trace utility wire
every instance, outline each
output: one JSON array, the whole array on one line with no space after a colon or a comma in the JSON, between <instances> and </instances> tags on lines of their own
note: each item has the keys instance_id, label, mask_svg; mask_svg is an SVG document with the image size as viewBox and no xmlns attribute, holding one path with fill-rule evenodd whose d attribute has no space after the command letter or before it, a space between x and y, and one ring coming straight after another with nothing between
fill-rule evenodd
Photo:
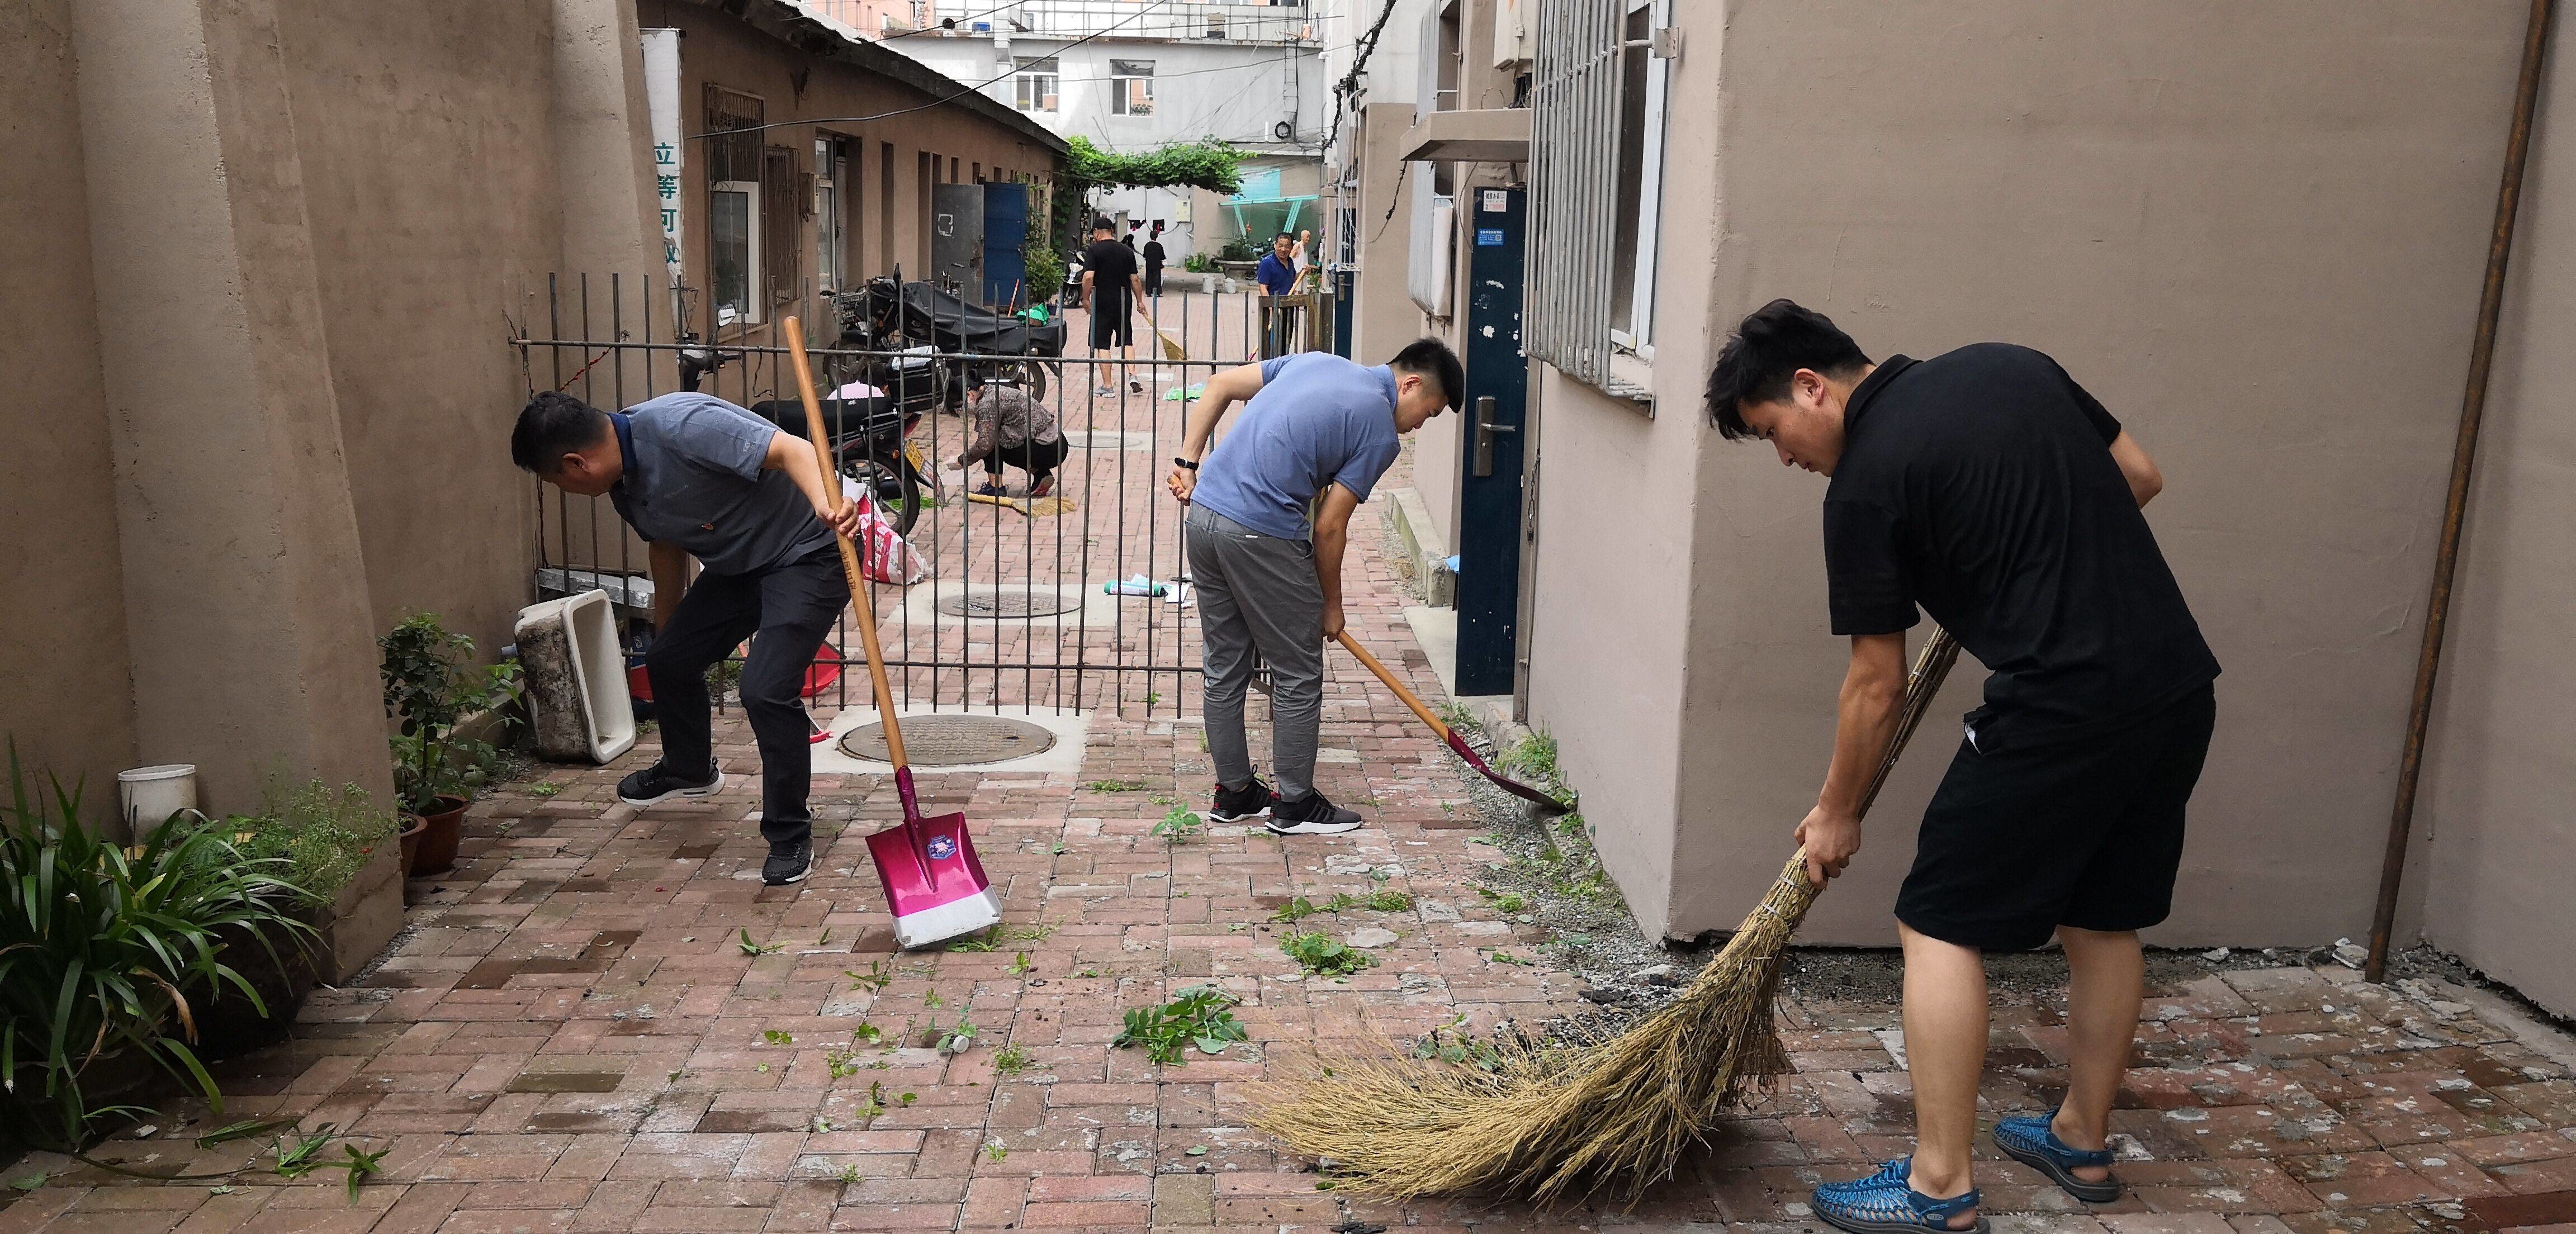
<instances>
[{"instance_id":1,"label":"utility wire","mask_svg":"<svg viewBox=\"0 0 2576 1234\"><path fill-rule=\"evenodd\" d=\"M1001 74L921 105L865 116L822 118L805 118L737 128L710 130L688 135L690 140L718 137L732 137L756 133L775 128L806 125L870 123L937 108L1009 79L1019 71L1015 66ZM1170 4L1174 0L1147 0L1136 12L1100 30L1084 36L1056 49L1058 53L1100 38L1140 18L1154 9Z\"/></svg>"},{"instance_id":2,"label":"utility wire","mask_svg":"<svg viewBox=\"0 0 2576 1234\"><path fill-rule=\"evenodd\" d=\"M1400 0L1386 0L1386 4L1367 32L1355 41L1355 58L1352 67L1334 87L1335 109L1332 123L1325 131L1320 153L1332 150L1338 141L1342 119L1348 99L1357 88L1357 82L1373 52L1383 28Z\"/></svg>"}]
</instances>

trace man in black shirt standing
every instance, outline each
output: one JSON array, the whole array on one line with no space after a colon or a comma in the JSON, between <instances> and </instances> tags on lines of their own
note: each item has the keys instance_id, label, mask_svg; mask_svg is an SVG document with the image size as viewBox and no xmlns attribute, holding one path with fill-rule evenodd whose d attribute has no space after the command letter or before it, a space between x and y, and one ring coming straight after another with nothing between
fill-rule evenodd
<instances>
[{"instance_id":1,"label":"man in black shirt standing","mask_svg":"<svg viewBox=\"0 0 2576 1234\"><path fill-rule=\"evenodd\" d=\"M1099 215L1093 221L1093 240L1084 253L1083 289L1086 306L1090 313L1090 344L1095 357L1112 347L1118 348L1121 362L1132 361L1133 313L1143 291L1135 249L1114 240L1115 226L1107 216ZM1095 379L1094 396L1107 397L1116 393L1115 388ZM1122 365L1130 391L1142 392L1143 383Z\"/></svg>"},{"instance_id":2,"label":"man in black shirt standing","mask_svg":"<svg viewBox=\"0 0 2576 1234\"><path fill-rule=\"evenodd\" d=\"M1158 298L1161 292L1162 272L1167 259L1167 253L1160 239L1165 226L1161 220L1154 220L1147 241L1141 250L1144 266L1142 289L1145 296Z\"/></svg>"},{"instance_id":3,"label":"man in black shirt standing","mask_svg":"<svg viewBox=\"0 0 2576 1234\"><path fill-rule=\"evenodd\" d=\"M1829 476L1823 518L1832 630L1852 640L1832 759L1816 805L1795 831L1813 880L1837 876L1860 847L1859 801L1893 734L1906 683L1905 633L1926 611L1992 672L1954 760L1923 818L1916 859L1895 904L1905 956L1905 1038L1917 1109L1918 1149L1868 1178L1817 1188L1814 1212L1844 1230L1982 1228L1971 1171L1977 1092L1989 1032L1982 951L2035 949L2058 937L2070 961L2068 1089L2058 1108L2002 1118L1996 1145L2089 1203L2118 1198L2104 1137L2138 1023L2144 971L2137 931L2166 918L2183 842L2184 814L2213 730L2215 663L2140 510L2163 483L2154 463L2111 415L2047 355L2007 344L1976 344L1922 362L1897 355L1875 366L1827 317L1781 299L1744 319L1709 379L1710 409L1722 436L1770 441L1784 463Z\"/></svg>"}]
</instances>

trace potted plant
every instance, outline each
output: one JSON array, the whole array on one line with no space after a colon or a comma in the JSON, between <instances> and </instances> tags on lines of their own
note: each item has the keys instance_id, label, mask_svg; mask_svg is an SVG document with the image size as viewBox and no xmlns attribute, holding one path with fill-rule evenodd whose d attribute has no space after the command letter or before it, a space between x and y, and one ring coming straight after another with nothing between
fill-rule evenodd
<instances>
[{"instance_id":1,"label":"potted plant","mask_svg":"<svg viewBox=\"0 0 2576 1234\"><path fill-rule=\"evenodd\" d=\"M305 996L322 976L341 929L355 913L342 894L368 870L376 850L396 836L397 820L356 783L333 790L318 778L296 785L281 767L265 777L260 813L227 816L214 826L245 859L283 863L283 878L298 890L297 917L317 930L319 948L261 949L244 946L237 930L224 932L225 953L261 1001L257 1007L234 1002L223 1008L201 1008L197 1016L201 1056L218 1059L262 1046L282 1033Z\"/></svg>"},{"instance_id":2,"label":"potted plant","mask_svg":"<svg viewBox=\"0 0 2576 1234\"><path fill-rule=\"evenodd\" d=\"M435 614L416 612L379 639L385 708L400 724L391 741L397 799L408 818L401 837L410 877L426 876L451 869L458 851L463 815L494 754L488 743L460 740L456 730L465 716L511 701L517 693L516 666L503 664L478 672L468 666L475 647L471 637L447 631Z\"/></svg>"},{"instance_id":3,"label":"potted plant","mask_svg":"<svg viewBox=\"0 0 2576 1234\"><path fill-rule=\"evenodd\" d=\"M200 1021L233 1003L247 1001L254 1016L267 1010L258 992L235 966L255 953L284 966L283 951L304 949L315 933L295 912L305 893L290 882L287 860L249 856L231 845L227 833L192 810L172 815L126 849L83 820L80 791L54 781L47 792L33 788L11 748L9 800L0 803L0 1082L0 1140L77 1154L116 1120L149 1112L130 1102L159 1074L178 1080L222 1112L222 1095L202 1063Z\"/></svg>"}]
</instances>

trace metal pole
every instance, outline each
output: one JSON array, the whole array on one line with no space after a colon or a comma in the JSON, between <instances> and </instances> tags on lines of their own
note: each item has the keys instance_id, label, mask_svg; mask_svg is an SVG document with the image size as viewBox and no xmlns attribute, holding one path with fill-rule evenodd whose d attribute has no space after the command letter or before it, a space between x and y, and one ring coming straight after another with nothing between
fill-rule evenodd
<instances>
[{"instance_id":1,"label":"metal pole","mask_svg":"<svg viewBox=\"0 0 2576 1234\"><path fill-rule=\"evenodd\" d=\"M2365 970L2368 980L2383 981L2403 874L2472 474L2492 364L2495 339L2554 0L2532 0L2484 281L2417 670Z\"/></svg>"}]
</instances>

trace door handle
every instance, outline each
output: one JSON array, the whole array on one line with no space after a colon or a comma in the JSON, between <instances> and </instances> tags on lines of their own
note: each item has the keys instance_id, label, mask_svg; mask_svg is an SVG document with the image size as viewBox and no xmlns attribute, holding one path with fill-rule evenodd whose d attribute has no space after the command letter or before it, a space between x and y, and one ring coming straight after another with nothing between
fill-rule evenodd
<instances>
[{"instance_id":1,"label":"door handle","mask_svg":"<svg viewBox=\"0 0 2576 1234\"><path fill-rule=\"evenodd\" d=\"M1494 396L1480 396L1475 401L1473 476L1480 478L1490 477L1493 473L1493 447L1495 434L1516 434L1521 430L1516 426L1498 423L1493 419L1497 401Z\"/></svg>"}]
</instances>

